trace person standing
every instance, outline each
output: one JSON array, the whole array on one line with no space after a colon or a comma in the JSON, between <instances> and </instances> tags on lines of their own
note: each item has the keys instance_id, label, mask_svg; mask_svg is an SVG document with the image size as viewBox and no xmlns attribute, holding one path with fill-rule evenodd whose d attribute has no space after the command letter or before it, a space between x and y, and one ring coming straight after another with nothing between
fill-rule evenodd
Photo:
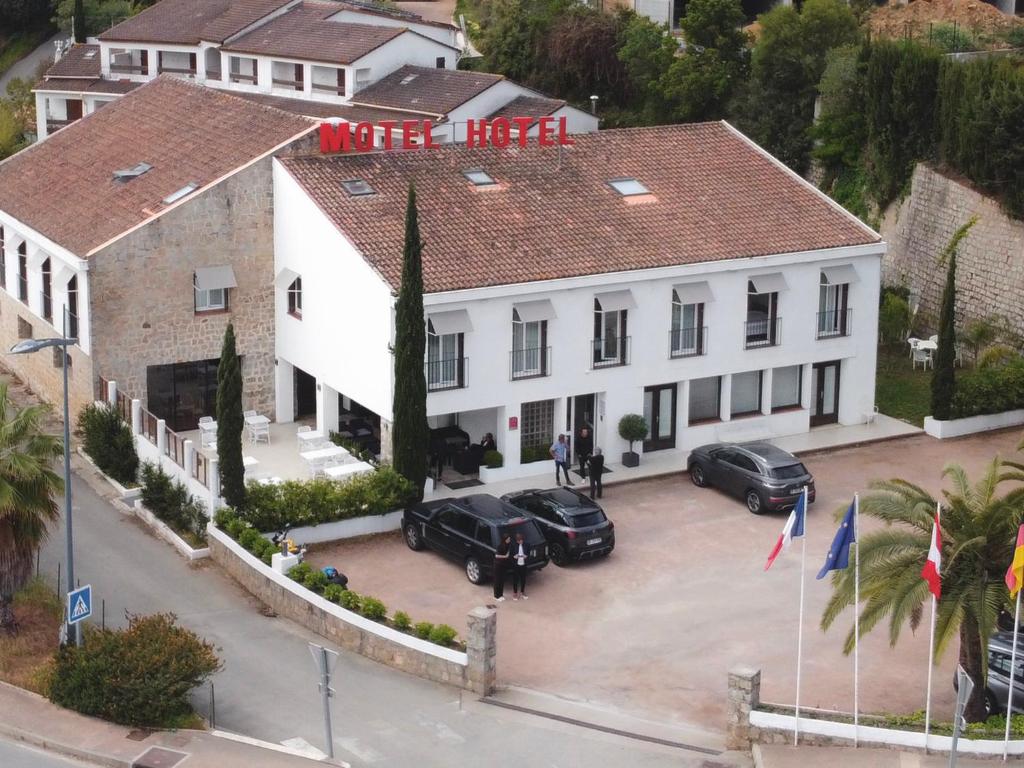
<instances>
[{"instance_id":1,"label":"person standing","mask_svg":"<svg viewBox=\"0 0 1024 768\"><path fill-rule=\"evenodd\" d=\"M590 457L588 462L590 473L590 495L591 499L602 497L602 477L604 465L604 458L601 447L598 447Z\"/></svg>"},{"instance_id":2,"label":"person standing","mask_svg":"<svg viewBox=\"0 0 1024 768\"><path fill-rule=\"evenodd\" d=\"M513 600L520 600L520 595L523 600L528 599L525 592L527 569L527 546L525 543L523 533L517 532L515 538L515 542L512 547L512 570Z\"/></svg>"},{"instance_id":3,"label":"person standing","mask_svg":"<svg viewBox=\"0 0 1024 768\"><path fill-rule=\"evenodd\" d=\"M496 552L494 564L494 577L493 592L495 600L499 602L505 601L503 594L505 580L510 558L510 553L512 546L512 537L507 533L502 533Z\"/></svg>"},{"instance_id":4,"label":"person standing","mask_svg":"<svg viewBox=\"0 0 1024 768\"><path fill-rule=\"evenodd\" d=\"M557 441L551 447L549 451L555 463L556 484L561 485L559 472L560 468L564 473L566 485L570 483L569 473L568 452L568 445L564 434L559 434Z\"/></svg>"},{"instance_id":5,"label":"person standing","mask_svg":"<svg viewBox=\"0 0 1024 768\"><path fill-rule=\"evenodd\" d=\"M575 449L580 468L579 473L585 480L587 476L587 463L593 451L593 440L588 427L584 426L580 430L579 434L576 441Z\"/></svg>"}]
</instances>

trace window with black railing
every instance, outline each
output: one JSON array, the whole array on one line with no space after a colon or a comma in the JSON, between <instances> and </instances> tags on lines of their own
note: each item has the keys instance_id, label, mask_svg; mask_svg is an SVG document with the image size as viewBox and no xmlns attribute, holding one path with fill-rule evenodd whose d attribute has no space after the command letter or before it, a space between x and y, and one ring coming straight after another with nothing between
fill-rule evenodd
<instances>
[{"instance_id":1,"label":"window with black railing","mask_svg":"<svg viewBox=\"0 0 1024 768\"><path fill-rule=\"evenodd\" d=\"M816 339L823 339L848 336L851 332L852 320L852 308L825 311L817 313Z\"/></svg>"},{"instance_id":2,"label":"window with black railing","mask_svg":"<svg viewBox=\"0 0 1024 768\"><path fill-rule=\"evenodd\" d=\"M691 328L675 328L670 331L670 358L678 358L704 355L707 351L707 327L693 327Z\"/></svg>"},{"instance_id":3,"label":"window with black railing","mask_svg":"<svg viewBox=\"0 0 1024 768\"><path fill-rule=\"evenodd\" d=\"M425 372L428 392L462 388L466 386L466 378L467 358L463 357L428 360L425 365Z\"/></svg>"},{"instance_id":4,"label":"window with black railing","mask_svg":"<svg viewBox=\"0 0 1024 768\"><path fill-rule=\"evenodd\" d=\"M592 366L594 369L629 365L630 336L605 336L601 338L593 339L591 343L592 359Z\"/></svg>"},{"instance_id":5,"label":"window with black railing","mask_svg":"<svg viewBox=\"0 0 1024 768\"><path fill-rule=\"evenodd\" d=\"M744 323L745 348L747 349L776 346L781 343L781 317L754 319L749 320Z\"/></svg>"},{"instance_id":6,"label":"window with black railing","mask_svg":"<svg viewBox=\"0 0 1024 768\"><path fill-rule=\"evenodd\" d=\"M546 376L550 375L550 364L551 346L515 349L510 352L510 361L511 379L515 380Z\"/></svg>"}]
</instances>

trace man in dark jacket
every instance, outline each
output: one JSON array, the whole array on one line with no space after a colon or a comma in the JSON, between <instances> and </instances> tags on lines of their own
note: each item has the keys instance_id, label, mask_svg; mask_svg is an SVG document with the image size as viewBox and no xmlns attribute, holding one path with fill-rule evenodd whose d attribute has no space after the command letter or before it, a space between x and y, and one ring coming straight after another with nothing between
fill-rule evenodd
<instances>
[{"instance_id":1,"label":"man in dark jacket","mask_svg":"<svg viewBox=\"0 0 1024 768\"><path fill-rule=\"evenodd\" d=\"M601 448L598 447L590 457L588 462L590 473L590 495L591 499L602 497L602 477L604 465L604 457Z\"/></svg>"},{"instance_id":2,"label":"man in dark jacket","mask_svg":"<svg viewBox=\"0 0 1024 768\"><path fill-rule=\"evenodd\" d=\"M593 451L593 440L588 427L584 426L580 430L579 434L576 440L575 449L579 464L579 474L585 479L587 476L587 463Z\"/></svg>"},{"instance_id":3,"label":"man in dark jacket","mask_svg":"<svg viewBox=\"0 0 1024 768\"><path fill-rule=\"evenodd\" d=\"M511 535L505 532L502 536L496 551L494 562L493 595L496 601L500 602L505 601L503 594L504 585L510 559L510 553L512 545Z\"/></svg>"}]
</instances>

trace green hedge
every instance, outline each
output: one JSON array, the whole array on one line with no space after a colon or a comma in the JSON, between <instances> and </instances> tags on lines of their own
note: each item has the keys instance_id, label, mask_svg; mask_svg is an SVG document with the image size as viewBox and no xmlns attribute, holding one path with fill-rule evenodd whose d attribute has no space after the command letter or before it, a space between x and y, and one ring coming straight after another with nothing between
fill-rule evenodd
<instances>
[{"instance_id":1,"label":"green hedge","mask_svg":"<svg viewBox=\"0 0 1024 768\"><path fill-rule=\"evenodd\" d=\"M90 404L80 412L77 425L83 436L83 448L101 471L123 485L134 485L137 481L139 461L132 432L130 426L122 420L117 410L108 404Z\"/></svg>"},{"instance_id":2,"label":"green hedge","mask_svg":"<svg viewBox=\"0 0 1024 768\"><path fill-rule=\"evenodd\" d=\"M372 473L355 477L344 482L327 479L317 479L305 481L287 481L279 485L252 483L247 486L246 509L239 514L241 518L258 530L266 532L279 530L287 524L302 526L367 516L382 515L406 505L413 495L410 482L388 466L382 466Z\"/></svg>"},{"instance_id":3,"label":"green hedge","mask_svg":"<svg viewBox=\"0 0 1024 768\"><path fill-rule=\"evenodd\" d=\"M172 479L161 467L150 462L144 462L140 473L141 485L141 497L144 505L158 518L178 533L192 536L197 543L205 541L206 514L201 503L192 496L181 481Z\"/></svg>"},{"instance_id":4,"label":"green hedge","mask_svg":"<svg viewBox=\"0 0 1024 768\"><path fill-rule=\"evenodd\" d=\"M954 419L980 415L1000 413L1006 411L1024 408L1024 359L1019 357L1004 365L978 369L958 375L952 404L951 415Z\"/></svg>"}]
</instances>

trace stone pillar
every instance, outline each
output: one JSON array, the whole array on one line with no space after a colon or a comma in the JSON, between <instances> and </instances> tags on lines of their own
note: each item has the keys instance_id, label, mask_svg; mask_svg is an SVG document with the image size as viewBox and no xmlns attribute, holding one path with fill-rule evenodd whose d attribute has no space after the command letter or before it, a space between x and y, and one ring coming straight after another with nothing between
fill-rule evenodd
<instances>
[{"instance_id":1,"label":"stone pillar","mask_svg":"<svg viewBox=\"0 0 1024 768\"><path fill-rule=\"evenodd\" d=\"M142 416L141 412L142 408L140 399L132 399L131 404L131 423L133 435L138 435L142 433Z\"/></svg>"},{"instance_id":2,"label":"stone pillar","mask_svg":"<svg viewBox=\"0 0 1024 768\"><path fill-rule=\"evenodd\" d=\"M162 458L166 453L167 437L166 422L164 419L158 419L156 427L156 444L158 451L158 457L162 462Z\"/></svg>"},{"instance_id":3,"label":"stone pillar","mask_svg":"<svg viewBox=\"0 0 1024 768\"><path fill-rule=\"evenodd\" d=\"M727 722L727 748L731 750L749 750L751 745L751 728L749 718L750 712L760 704L760 684L761 674L760 670L740 665L732 668L728 675Z\"/></svg>"},{"instance_id":4,"label":"stone pillar","mask_svg":"<svg viewBox=\"0 0 1024 768\"><path fill-rule=\"evenodd\" d=\"M488 695L494 690L496 677L496 622L497 612L494 608L478 607L468 613L468 633L466 642L468 662L467 675L471 690L482 695Z\"/></svg>"},{"instance_id":5,"label":"stone pillar","mask_svg":"<svg viewBox=\"0 0 1024 768\"><path fill-rule=\"evenodd\" d=\"M762 375L761 390L761 412L765 415L771 415L772 409L773 369L769 367L763 371Z\"/></svg>"},{"instance_id":6,"label":"stone pillar","mask_svg":"<svg viewBox=\"0 0 1024 768\"><path fill-rule=\"evenodd\" d=\"M183 444L184 462L184 467L183 467L186 477L192 477L194 473L195 459L195 452L193 440L185 440Z\"/></svg>"},{"instance_id":7,"label":"stone pillar","mask_svg":"<svg viewBox=\"0 0 1024 768\"><path fill-rule=\"evenodd\" d=\"M220 506L220 488L219 465L219 459L215 457L209 459L208 464L208 484L211 494L210 505L211 519L213 514Z\"/></svg>"},{"instance_id":8,"label":"stone pillar","mask_svg":"<svg viewBox=\"0 0 1024 768\"><path fill-rule=\"evenodd\" d=\"M726 422L731 420L731 401L732 379L732 374L726 374L721 377L720 386L720 417L721 421Z\"/></svg>"},{"instance_id":9,"label":"stone pillar","mask_svg":"<svg viewBox=\"0 0 1024 768\"><path fill-rule=\"evenodd\" d=\"M107 381L107 388L106 399L109 404L116 407L117 403L117 381Z\"/></svg>"}]
</instances>

